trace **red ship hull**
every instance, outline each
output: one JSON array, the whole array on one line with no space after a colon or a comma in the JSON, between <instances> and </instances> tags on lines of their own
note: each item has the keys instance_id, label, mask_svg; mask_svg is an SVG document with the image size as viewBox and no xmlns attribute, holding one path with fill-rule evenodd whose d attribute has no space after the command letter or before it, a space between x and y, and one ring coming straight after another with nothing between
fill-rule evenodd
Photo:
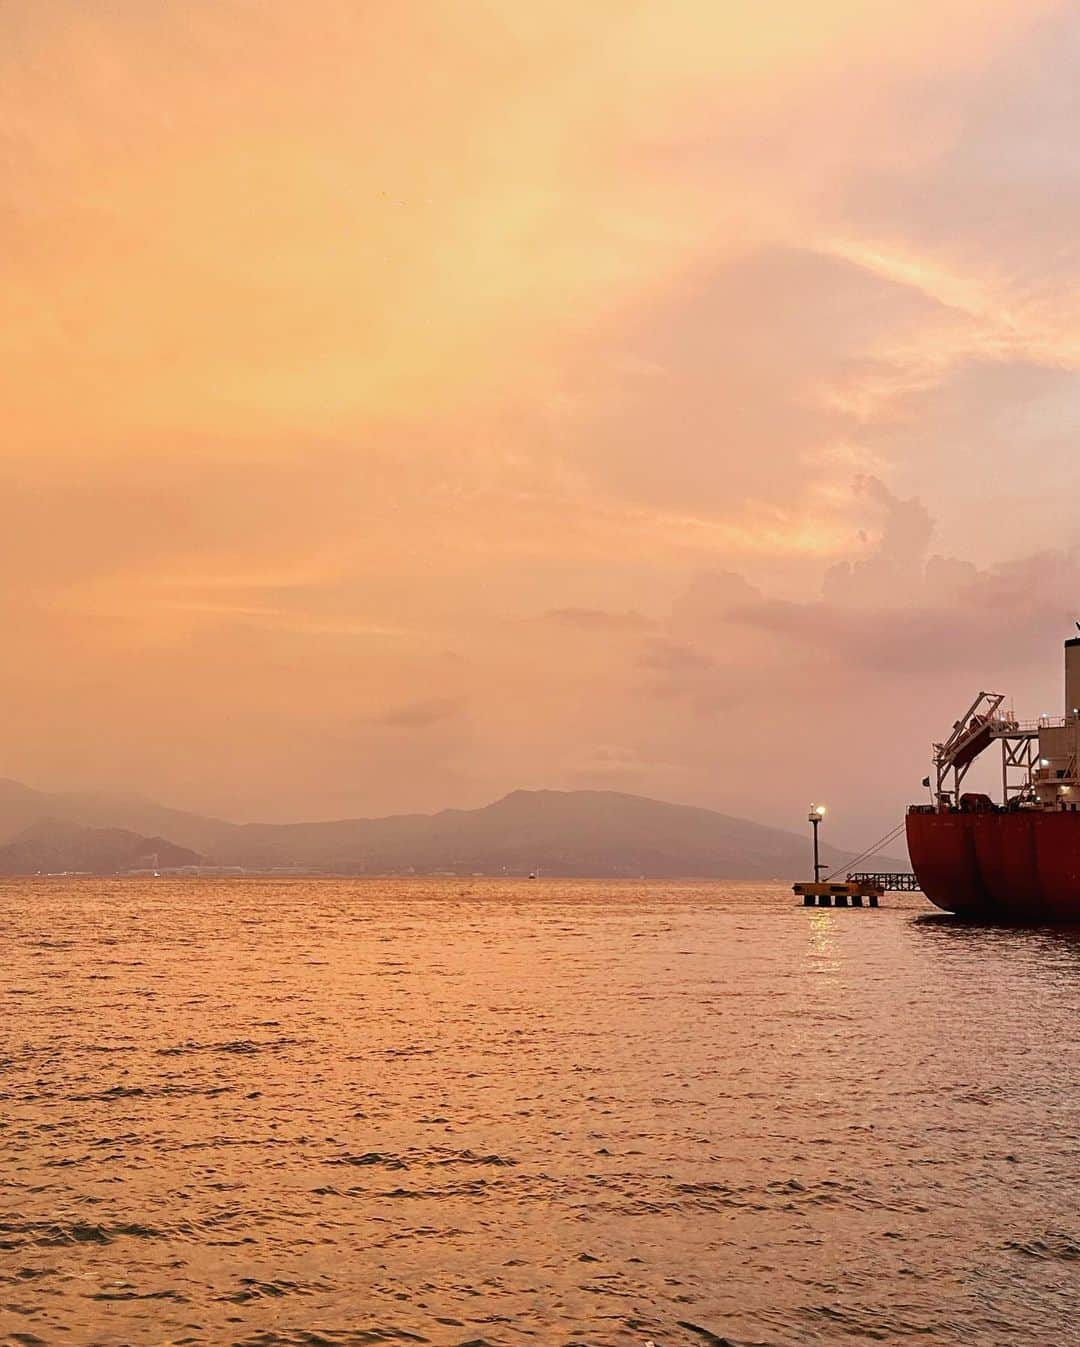
<instances>
[{"instance_id":1,"label":"red ship hull","mask_svg":"<svg viewBox=\"0 0 1080 1347\"><path fill-rule=\"evenodd\" d=\"M906 820L907 841L913 870L926 897L943 910L967 917L1015 922L1080 924L1080 812L1032 810L981 812L935 812L909 811Z\"/></svg>"}]
</instances>

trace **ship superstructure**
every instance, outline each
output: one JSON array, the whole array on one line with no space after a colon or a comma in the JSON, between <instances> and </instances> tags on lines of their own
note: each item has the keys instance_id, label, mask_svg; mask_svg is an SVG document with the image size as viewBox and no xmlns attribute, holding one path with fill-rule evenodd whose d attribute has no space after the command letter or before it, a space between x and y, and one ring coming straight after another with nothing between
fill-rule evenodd
<instances>
[{"instance_id":1,"label":"ship superstructure","mask_svg":"<svg viewBox=\"0 0 1080 1347\"><path fill-rule=\"evenodd\" d=\"M1018 720L1001 694L980 693L943 742L934 746L930 805L913 805L907 813L907 839L913 868L924 894L943 909L967 915L1014 920L1080 921L1080 652L1080 637L1065 642L1065 715L1030 721ZM972 764L996 743L1001 751L1001 803L982 793L963 791L963 782Z\"/></svg>"}]
</instances>

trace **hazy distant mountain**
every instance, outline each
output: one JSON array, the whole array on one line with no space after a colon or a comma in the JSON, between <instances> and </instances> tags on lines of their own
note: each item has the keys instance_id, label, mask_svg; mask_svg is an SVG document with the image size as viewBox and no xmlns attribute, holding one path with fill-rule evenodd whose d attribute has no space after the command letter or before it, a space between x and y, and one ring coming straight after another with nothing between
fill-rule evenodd
<instances>
[{"instance_id":1,"label":"hazy distant mountain","mask_svg":"<svg viewBox=\"0 0 1080 1347\"><path fill-rule=\"evenodd\" d=\"M203 859L198 853L176 845L160 837L146 837L128 830L113 828L90 828L65 820L45 818L32 823L13 840L0 847L0 874L12 875L77 871L99 874L114 874L126 870L156 866L163 868L197 864Z\"/></svg>"},{"instance_id":2,"label":"hazy distant mountain","mask_svg":"<svg viewBox=\"0 0 1080 1347\"><path fill-rule=\"evenodd\" d=\"M203 854L214 850L222 840L237 830L237 825L223 821L165 807L141 798L106 794L42 792L10 779L0 779L0 844L11 841L30 825L43 819L63 820L95 828L122 828L150 837L159 836Z\"/></svg>"},{"instance_id":3,"label":"hazy distant mountain","mask_svg":"<svg viewBox=\"0 0 1080 1347\"><path fill-rule=\"evenodd\" d=\"M239 825L121 797L44 794L12 782L0 782L0 843L41 817L61 818L84 825L125 829L162 838L203 855L213 862L255 869L292 866L342 873L527 873L535 868L549 875L745 878L796 878L808 873L809 837L706 810L609 791L516 791L482 809L312 823ZM822 859L830 866L842 866L848 855L823 846ZM905 868L901 862L879 858L874 864L881 869Z\"/></svg>"}]
</instances>

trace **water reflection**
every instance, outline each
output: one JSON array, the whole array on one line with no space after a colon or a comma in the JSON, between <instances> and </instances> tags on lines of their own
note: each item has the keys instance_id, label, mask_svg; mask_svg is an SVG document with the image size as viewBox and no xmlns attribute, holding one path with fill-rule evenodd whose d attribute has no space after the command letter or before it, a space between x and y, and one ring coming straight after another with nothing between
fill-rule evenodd
<instances>
[{"instance_id":1,"label":"water reflection","mask_svg":"<svg viewBox=\"0 0 1080 1347\"><path fill-rule=\"evenodd\" d=\"M1077 1236L1076 1104L1080 1072L1075 1030L1078 933L979 928L903 906L878 911L794 909L786 887L410 881L6 885L0 912L7 969L0 990L0 1157L7 1199L0 1220L0 1319L21 1341L313 1347L420 1341L442 1346L588 1342L593 1347L635 1344L904 1342L919 1347L1001 1342L1030 1347L1072 1340Z\"/></svg>"},{"instance_id":2,"label":"water reflection","mask_svg":"<svg viewBox=\"0 0 1080 1347\"><path fill-rule=\"evenodd\" d=\"M834 981L840 965L839 952L835 922L837 916L829 909L807 909L809 937L806 950L807 970L817 977L824 978L828 981Z\"/></svg>"},{"instance_id":3,"label":"water reflection","mask_svg":"<svg viewBox=\"0 0 1080 1347\"><path fill-rule=\"evenodd\" d=\"M1072 954L1080 958L1080 927L1069 926L981 923L945 913L920 914L912 919L911 925L918 935L954 941L974 947L996 948L1003 947L1028 953L1047 952Z\"/></svg>"}]
</instances>

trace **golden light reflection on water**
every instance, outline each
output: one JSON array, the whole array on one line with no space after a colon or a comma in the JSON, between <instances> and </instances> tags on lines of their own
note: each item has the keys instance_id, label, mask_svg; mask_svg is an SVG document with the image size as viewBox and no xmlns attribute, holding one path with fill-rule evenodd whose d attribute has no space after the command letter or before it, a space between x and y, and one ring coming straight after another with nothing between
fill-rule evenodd
<instances>
[{"instance_id":1,"label":"golden light reflection on water","mask_svg":"<svg viewBox=\"0 0 1080 1347\"><path fill-rule=\"evenodd\" d=\"M8 884L0 892L7 970L0 992L0 1090L3 1094L0 1322L23 1342L244 1344L248 1347L352 1347L379 1341L506 1344L743 1341L787 1345L900 1338L925 1347L1000 1341L1031 1347L1068 1340L1076 1261L1077 946L1035 933L954 932L919 920L919 899L879 912L797 910L787 889L739 886L414 881Z\"/></svg>"},{"instance_id":2,"label":"golden light reflection on water","mask_svg":"<svg viewBox=\"0 0 1080 1347\"><path fill-rule=\"evenodd\" d=\"M820 976L827 976L835 974L839 967L839 949L836 938L835 917L832 910L818 908L809 912L809 933L810 937L807 954L809 967Z\"/></svg>"}]
</instances>

